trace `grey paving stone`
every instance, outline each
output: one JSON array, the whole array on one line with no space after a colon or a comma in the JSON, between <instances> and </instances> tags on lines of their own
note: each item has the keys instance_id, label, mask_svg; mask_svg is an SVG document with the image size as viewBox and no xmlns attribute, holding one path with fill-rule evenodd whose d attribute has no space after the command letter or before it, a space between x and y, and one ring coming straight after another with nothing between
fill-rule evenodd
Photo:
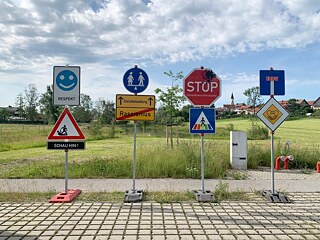
<instances>
[{"instance_id":1,"label":"grey paving stone","mask_svg":"<svg viewBox=\"0 0 320 240\"><path fill-rule=\"evenodd\" d=\"M189 240L193 240L193 236L191 235L182 235L184 234L180 235L180 239Z\"/></svg>"},{"instance_id":2,"label":"grey paving stone","mask_svg":"<svg viewBox=\"0 0 320 240\"><path fill-rule=\"evenodd\" d=\"M112 229L111 235L123 235L124 233L124 229L114 229L113 231Z\"/></svg>"},{"instance_id":3,"label":"grey paving stone","mask_svg":"<svg viewBox=\"0 0 320 240\"><path fill-rule=\"evenodd\" d=\"M94 238L94 236L81 236L81 238L79 239L84 240L93 240Z\"/></svg>"},{"instance_id":4,"label":"grey paving stone","mask_svg":"<svg viewBox=\"0 0 320 240\"><path fill-rule=\"evenodd\" d=\"M151 240L152 238L152 236L151 235L147 236L143 235L139 235L138 238L138 240Z\"/></svg>"},{"instance_id":5,"label":"grey paving stone","mask_svg":"<svg viewBox=\"0 0 320 240\"><path fill-rule=\"evenodd\" d=\"M69 235L74 236L79 236L83 234L84 230L72 230L69 234Z\"/></svg>"},{"instance_id":6,"label":"grey paving stone","mask_svg":"<svg viewBox=\"0 0 320 240\"><path fill-rule=\"evenodd\" d=\"M63 236L54 236L50 239L55 240L63 240L67 237Z\"/></svg>"},{"instance_id":7,"label":"grey paving stone","mask_svg":"<svg viewBox=\"0 0 320 240\"><path fill-rule=\"evenodd\" d=\"M250 234L246 235L250 238L248 239L257 240L264 240L262 236L257 235L253 235Z\"/></svg>"},{"instance_id":8,"label":"grey paving stone","mask_svg":"<svg viewBox=\"0 0 320 240\"><path fill-rule=\"evenodd\" d=\"M221 235L221 238L224 240L236 240L237 238L235 236L231 235Z\"/></svg>"},{"instance_id":9,"label":"grey paving stone","mask_svg":"<svg viewBox=\"0 0 320 240\"><path fill-rule=\"evenodd\" d=\"M280 240L288 240L291 238L287 236L289 235L277 235L276 237Z\"/></svg>"},{"instance_id":10,"label":"grey paving stone","mask_svg":"<svg viewBox=\"0 0 320 240\"><path fill-rule=\"evenodd\" d=\"M313 235L304 235L305 239L310 240L314 240L319 239L319 238Z\"/></svg>"},{"instance_id":11,"label":"grey paving stone","mask_svg":"<svg viewBox=\"0 0 320 240\"><path fill-rule=\"evenodd\" d=\"M304 236L300 235L288 235L289 238L293 240L301 240L305 239Z\"/></svg>"},{"instance_id":12,"label":"grey paving stone","mask_svg":"<svg viewBox=\"0 0 320 240\"><path fill-rule=\"evenodd\" d=\"M165 236L163 235L153 235L152 238L154 240L165 240Z\"/></svg>"},{"instance_id":13,"label":"grey paving stone","mask_svg":"<svg viewBox=\"0 0 320 240\"><path fill-rule=\"evenodd\" d=\"M64 240L79 240L80 238L80 236L69 236Z\"/></svg>"},{"instance_id":14,"label":"grey paving stone","mask_svg":"<svg viewBox=\"0 0 320 240\"><path fill-rule=\"evenodd\" d=\"M22 236L12 236L8 238L6 239L8 240L19 240L23 238Z\"/></svg>"},{"instance_id":15,"label":"grey paving stone","mask_svg":"<svg viewBox=\"0 0 320 240\"><path fill-rule=\"evenodd\" d=\"M279 239L275 236L277 235L261 235L261 237L262 237L266 240L276 240Z\"/></svg>"},{"instance_id":16,"label":"grey paving stone","mask_svg":"<svg viewBox=\"0 0 320 240\"><path fill-rule=\"evenodd\" d=\"M207 240L208 239L206 235L193 235L195 240Z\"/></svg>"},{"instance_id":17,"label":"grey paving stone","mask_svg":"<svg viewBox=\"0 0 320 240\"><path fill-rule=\"evenodd\" d=\"M123 240L137 240L137 236L135 235L125 235L123 238Z\"/></svg>"},{"instance_id":18,"label":"grey paving stone","mask_svg":"<svg viewBox=\"0 0 320 240\"><path fill-rule=\"evenodd\" d=\"M179 240L180 239L179 235L166 235L166 240Z\"/></svg>"},{"instance_id":19,"label":"grey paving stone","mask_svg":"<svg viewBox=\"0 0 320 240\"><path fill-rule=\"evenodd\" d=\"M53 238L50 236L40 236L39 240L50 240Z\"/></svg>"},{"instance_id":20,"label":"grey paving stone","mask_svg":"<svg viewBox=\"0 0 320 240\"><path fill-rule=\"evenodd\" d=\"M239 240L249 240L250 238L246 235L236 235L236 239Z\"/></svg>"}]
</instances>

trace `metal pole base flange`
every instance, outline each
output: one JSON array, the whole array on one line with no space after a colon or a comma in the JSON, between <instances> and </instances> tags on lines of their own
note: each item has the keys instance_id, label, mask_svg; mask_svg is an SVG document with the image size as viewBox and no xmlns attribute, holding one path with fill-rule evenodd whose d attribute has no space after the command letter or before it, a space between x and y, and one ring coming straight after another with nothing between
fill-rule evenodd
<instances>
[{"instance_id":1,"label":"metal pole base flange","mask_svg":"<svg viewBox=\"0 0 320 240\"><path fill-rule=\"evenodd\" d=\"M196 200L199 202L210 202L214 201L214 198L215 200L213 193L209 190L205 190L203 193L202 190L194 190L192 191L194 195Z\"/></svg>"},{"instance_id":2,"label":"metal pole base flange","mask_svg":"<svg viewBox=\"0 0 320 240\"><path fill-rule=\"evenodd\" d=\"M270 202L277 203L291 203L291 201L288 197L281 193L276 192L274 193L273 194L271 190L261 190L260 192L262 196Z\"/></svg>"},{"instance_id":3,"label":"metal pole base flange","mask_svg":"<svg viewBox=\"0 0 320 240\"><path fill-rule=\"evenodd\" d=\"M125 193L124 198L124 202L138 202L142 201L143 197L143 190L126 190Z\"/></svg>"}]
</instances>

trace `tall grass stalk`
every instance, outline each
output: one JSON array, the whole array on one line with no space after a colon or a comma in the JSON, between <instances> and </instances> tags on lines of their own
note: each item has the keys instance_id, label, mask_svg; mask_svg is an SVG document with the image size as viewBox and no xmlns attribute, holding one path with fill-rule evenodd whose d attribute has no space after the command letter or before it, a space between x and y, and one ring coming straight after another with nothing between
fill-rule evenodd
<instances>
[{"instance_id":1,"label":"tall grass stalk","mask_svg":"<svg viewBox=\"0 0 320 240\"><path fill-rule=\"evenodd\" d=\"M200 155L200 140L183 140L178 146L172 149L163 144L159 144L153 145L145 143L138 146L137 153L137 178L200 178L201 174ZM116 156L98 157L79 161L69 160L69 178L132 178L133 157L132 148L128 149L123 149L122 153ZM64 161L52 160L50 161L39 161L32 164L21 167L17 167L4 175L0 173L0 177L23 178L64 178ZM228 155L229 157L228 146L225 142L213 141L205 141L205 178L216 178L225 176L225 173L229 166Z\"/></svg>"}]
</instances>

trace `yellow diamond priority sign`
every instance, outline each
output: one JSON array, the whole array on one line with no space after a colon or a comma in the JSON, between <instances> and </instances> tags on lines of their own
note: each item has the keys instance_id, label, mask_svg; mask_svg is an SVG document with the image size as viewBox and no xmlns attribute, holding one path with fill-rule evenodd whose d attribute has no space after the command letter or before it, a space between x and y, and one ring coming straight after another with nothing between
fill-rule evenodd
<instances>
[{"instance_id":1,"label":"yellow diamond priority sign","mask_svg":"<svg viewBox=\"0 0 320 240\"><path fill-rule=\"evenodd\" d=\"M274 98L270 98L264 106L258 111L257 116L271 131L275 131L283 122L289 115L289 114L286 109L282 107L280 103L275 99Z\"/></svg>"},{"instance_id":2,"label":"yellow diamond priority sign","mask_svg":"<svg viewBox=\"0 0 320 240\"><path fill-rule=\"evenodd\" d=\"M275 124L281 117L283 115L281 111L275 106L272 104L263 114L264 118L265 116L266 118L271 124Z\"/></svg>"}]
</instances>

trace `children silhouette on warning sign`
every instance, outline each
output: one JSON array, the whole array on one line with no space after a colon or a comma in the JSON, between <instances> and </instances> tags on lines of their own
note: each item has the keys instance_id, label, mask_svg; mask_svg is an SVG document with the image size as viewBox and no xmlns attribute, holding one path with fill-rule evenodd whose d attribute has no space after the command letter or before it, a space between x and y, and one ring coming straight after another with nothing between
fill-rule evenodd
<instances>
[{"instance_id":1,"label":"children silhouette on warning sign","mask_svg":"<svg viewBox=\"0 0 320 240\"><path fill-rule=\"evenodd\" d=\"M68 135L67 132L67 128L65 124L61 129L57 131L58 135Z\"/></svg>"},{"instance_id":2,"label":"children silhouette on warning sign","mask_svg":"<svg viewBox=\"0 0 320 240\"><path fill-rule=\"evenodd\" d=\"M201 125L201 127L205 126L205 120L203 116L201 120L200 119Z\"/></svg>"}]
</instances>

